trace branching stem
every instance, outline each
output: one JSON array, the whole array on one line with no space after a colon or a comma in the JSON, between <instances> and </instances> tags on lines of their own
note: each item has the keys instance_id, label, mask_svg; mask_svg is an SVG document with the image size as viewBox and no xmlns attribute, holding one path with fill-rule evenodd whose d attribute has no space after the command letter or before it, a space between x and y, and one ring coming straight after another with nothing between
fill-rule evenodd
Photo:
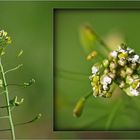
<instances>
[{"instance_id":1,"label":"branching stem","mask_svg":"<svg viewBox=\"0 0 140 140\"><path fill-rule=\"evenodd\" d=\"M2 78L4 91L5 91L5 95L6 103L8 107L7 106L7 111L9 118L10 127L12 138L14 140L15 140L15 133L13 121L11 112L10 108L10 104L9 100L10 102L9 97L8 87L6 86L7 84L4 70L1 60L1 57L0 59L0 66Z\"/></svg>"}]
</instances>

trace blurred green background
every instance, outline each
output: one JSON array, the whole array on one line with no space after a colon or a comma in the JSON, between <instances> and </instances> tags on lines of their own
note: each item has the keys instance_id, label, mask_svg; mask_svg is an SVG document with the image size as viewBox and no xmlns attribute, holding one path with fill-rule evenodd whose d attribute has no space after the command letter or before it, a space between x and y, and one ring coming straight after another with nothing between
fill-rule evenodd
<instances>
[{"instance_id":1,"label":"blurred green background","mask_svg":"<svg viewBox=\"0 0 140 140\"><path fill-rule=\"evenodd\" d=\"M110 130L139 130L140 126L139 121L139 116L140 112L139 103L140 97L130 98L124 94L119 92L114 93L112 99L104 99L91 97L86 103L83 115L77 119L72 116L73 109L78 99L91 89L90 82L88 78L91 72L91 68L93 61L87 61L85 53L80 42L79 33L79 29L84 23L89 23L100 36L109 41L114 42L117 40L125 39L129 46L135 49L139 54L139 31L140 15L139 11L112 11L102 10L98 11L94 10L57 10L55 14L55 39L54 50L52 45L53 15L52 11L53 7L80 7L80 4L72 2L67 3L59 2L54 4L50 2L29 2L25 1L19 2L5 2L0 2L0 29L7 31L12 38L13 42L9 48L8 47L6 53L3 57L4 68L7 69L12 68L18 64L23 63L23 68L7 75L8 83L21 83L26 82L33 78L37 81L33 86L27 88L9 87L11 98L16 95L20 98L25 98L24 103L12 112L15 123L22 122L30 120L39 113L43 115L41 119L31 124L16 127L16 137L19 139L29 138L27 139L66 138L85 138L85 139L93 137L100 138L110 138L114 136L117 138L123 138L122 135L118 135L114 132L110 133L93 131L69 131L72 130L104 130L108 124ZM0 139L10 138L10 132L0 132ZM0 120L0 129L7 128L8 124L6 120ZM17 55L22 48L24 52L21 57L17 58ZM53 52L54 54L54 71L55 73L53 81ZM131 132L129 132L130 136L126 131L125 136L129 137L133 136ZM3 99L1 95L0 101L0 105L3 105ZM1 110L0 115L4 115L5 112ZM53 83L54 81L55 85L53 95ZM70 72L76 72L79 74L74 74ZM86 4L82 3L82 8ZM92 7L92 5L90 4L86 6ZM113 33L117 31L117 36ZM55 102L53 103L53 98Z\"/></svg>"},{"instance_id":2,"label":"blurred green background","mask_svg":"<svg viewBox=\"0 0 140 140\"><path fill-rule=\"evenodd\" d=\"M20 84L24 82L28 82L32 78L36 79L36 83L32 86L27 88L13 87L9 87L10 93L10 98L16 95L20 98L24 98L24 103L18 107L13 110L13 115L14 123L23 122L28 121L35 117L38 113L42 113L42 118L36 122L22 126L16 126L16 136L19 140L19 138L29 138L27 139L36 138L40 139L45 138L49 135L48 129L52 126L50 125L51 115L49 104L52 101L50 100L52 88L52 48L50 45L50 38L48 32L52 29L47 27L51 21L49 13L48 3L42 2L30 2L24 1L26 2L0 2L0 29L3 29L8 32L12 39L12 44L7 48L5 56L3 56L3 62L5 70L15 67L18 64L23 63L23 67L21 69L7 74L7 79L8 83L16 83ZM6 119L0 120L0 129L9 127ZM10 132L0 132L0 138L4 139L5 138L10 138ZM22 56L18 58L17 55L21 49L24 51ZM2 116L4 112L1 111L0 115ZM3 100L3 96L1 96L1 101Z\"/></svg>"},{"instance_id":3,"label":"blurred green background","mask_svg":"<svg viewBox=\"0 0 140 140\"><path fill-rule=\"evenodd\" d=\"M128 96L117 88L116 89L111 99L107 99L90 97L85 106L83 114L80 118L73 117L73 110L75 105L79 98L83 96L92 88L89 81L88 77L91 73L91 67L96 61L86 61L86 55L82 47L79 36L79 31L81 26L87 23L91 25L98 35L104 39L112 48L116 46L112 46L114 41L117 46L122 41L124 41L140 55L140 45L139 36L140 32L139 28L140 22L140 11L134 10L133 11L127 10L56 10L55 15L55 33L56 37L55 42L55 103L55 130L107 130L140 130L140 107L139 105L140 101L140 97L130 97ZM100 46L95 45L95 50ZM100 48L100 53L102 50Z\"/></svg>"}]
</instances>

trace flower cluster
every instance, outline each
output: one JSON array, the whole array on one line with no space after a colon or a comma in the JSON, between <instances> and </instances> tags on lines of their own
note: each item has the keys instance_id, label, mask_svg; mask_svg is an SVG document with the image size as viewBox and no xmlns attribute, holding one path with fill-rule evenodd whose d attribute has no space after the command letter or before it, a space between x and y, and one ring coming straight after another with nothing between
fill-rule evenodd
<instances>
[{"instance_id":1,"label":"flower cluster","mask_svg":"<svg viewBox=\"0 0 140 140\"><path fill-rule=\"evenodd\" d=\"M0 47L2 48L10 44L11 43L11 39L8 35L7 32L6 32L3 30L1 30L0 33Z\"/></svg>"},{"instance_id":2,"label":"flower cluster","mask_svg":"<svg viewBox=\"0 0 140 140\"><path fill-rule=\"evenodd\" d=\"M112 93L112 88L114 83L118 85L122 90L126 92L127 95L132 96L138 96L140 93L140 77L139 73L140 69L140 56L137 54L136 54L134 50L128 47L124 44L121 44L118 48L117 50L113 51L109 54L108 58L104 60L103 61L102 63L93 65L92 68L92 75L90 76L91 84L93 88L93 94L94 96L111 97Z\"/></svg>"}]
</instances>

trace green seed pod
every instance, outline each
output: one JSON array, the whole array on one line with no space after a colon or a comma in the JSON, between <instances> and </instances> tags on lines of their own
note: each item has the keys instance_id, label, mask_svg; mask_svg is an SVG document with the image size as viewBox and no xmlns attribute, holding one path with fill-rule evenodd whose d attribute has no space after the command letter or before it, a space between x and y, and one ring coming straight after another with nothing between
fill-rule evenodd
<instances>
[{"instance_id":1,"label":"green seed pod","mask_svg":"<svg viewBox=\"0 0 140 140\"><path fill-rule=\"evenodd\" d=\"M103 60L103 65L104 67L108 67L109 63L109 61L110 60L107 59Z\"/></svg>"}]
</instances>

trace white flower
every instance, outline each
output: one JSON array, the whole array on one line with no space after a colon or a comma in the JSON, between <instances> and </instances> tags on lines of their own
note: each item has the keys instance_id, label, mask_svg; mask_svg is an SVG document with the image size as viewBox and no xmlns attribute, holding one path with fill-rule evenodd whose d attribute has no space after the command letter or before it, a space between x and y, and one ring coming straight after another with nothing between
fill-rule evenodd
<instances>
[{"instance_id":1,"label":"white flower","mask_svg":"<svg viewBox=\"0 0 140 140\"><path fill-rule=\"evenodd\" d=\"M138 64L140 62L139 55L134 55L133 57L128 59L128 61L131 61L133 63L137 62Z\"/></svg>"},{"instance_id":2,"label":"white flower","mask_svg":"<svg viewBox=\"0 0 140 140\"><path fill-rule=\"evenodd\" d=\"M122 53L126 53L126 50L122 49L119 45L118 51Z\"/></svg>"},{"instance_id":3,"label":"white flower","mask_svg":"<svg viewBox=\"0 0 140 140\"><path fill-rule=\"evenodd\" d=\"M134 55L133 60L131 61L136 62L138 62L139 58L139 56L138 55Z\"/></svg>"},{"instance_id":4,"label":"white flower","mask_svg":"<svg viewBox=\"0 0 140 140\"><path fill-rule=\"evenodd\" d=\"M130 85L130 92L131 96L138 96L139 95L139 91L135 89L133 89Z\"/></svg>"},{"instance_id":5,"label":"white flower","mask_svg":"<svg viewBox=\"0 0 140 140\"><path fill-rule=\"evenodd\" d=\"M108 76L105 76L103 79L103 83L104 85L111 84L112 79Z\"/></svg>"},{"instance_id":6,"label":"white flower","mask_svg":"<svg viewBox=\"0 0 140 140\"><path fill-rule=\"evenodd\" d=\"M129 54L133 53L134 51L135 50L128 47L127 50Z\"/></svg>"},{"instance_id":7,"label":"white flower","mask_svg":"<svg viewBox=\"0 0 140 140\"><path fill-rule=\"evenodd\" d=\"M93 66L92 69L92 74L96 74L99 70L99 68L95 66Z\"/></svg>"},{"instance_id":8,"label":"white flower","mask_svg":"<svg viewBox=\"0 0 140 140\"><path fill-rule=\"evenodd\" d=\"M109 89L108 88L108 87L105 83L103 86L104 91L105 90Z\"/></svg>"},{"instance_id":9,"label":"white flower","mask_svg":"<svg viewBox=\"0 0 140 140\"><path fill-rule=\"evenodd\" d=\"M118 55L117 51L112 51L111 54L112 57L117 58L117 53Z\"/></svg>"},{"instance_id":10,"label":"white flower","mask_svg":"<svg viewBox=\"0 0 140 140\"><path fill-rule=\"evenodd\" d=\"M89 76L89 80L93 80L91 79L95 76L91 75Z\"/></svg>"}]
</instances>

